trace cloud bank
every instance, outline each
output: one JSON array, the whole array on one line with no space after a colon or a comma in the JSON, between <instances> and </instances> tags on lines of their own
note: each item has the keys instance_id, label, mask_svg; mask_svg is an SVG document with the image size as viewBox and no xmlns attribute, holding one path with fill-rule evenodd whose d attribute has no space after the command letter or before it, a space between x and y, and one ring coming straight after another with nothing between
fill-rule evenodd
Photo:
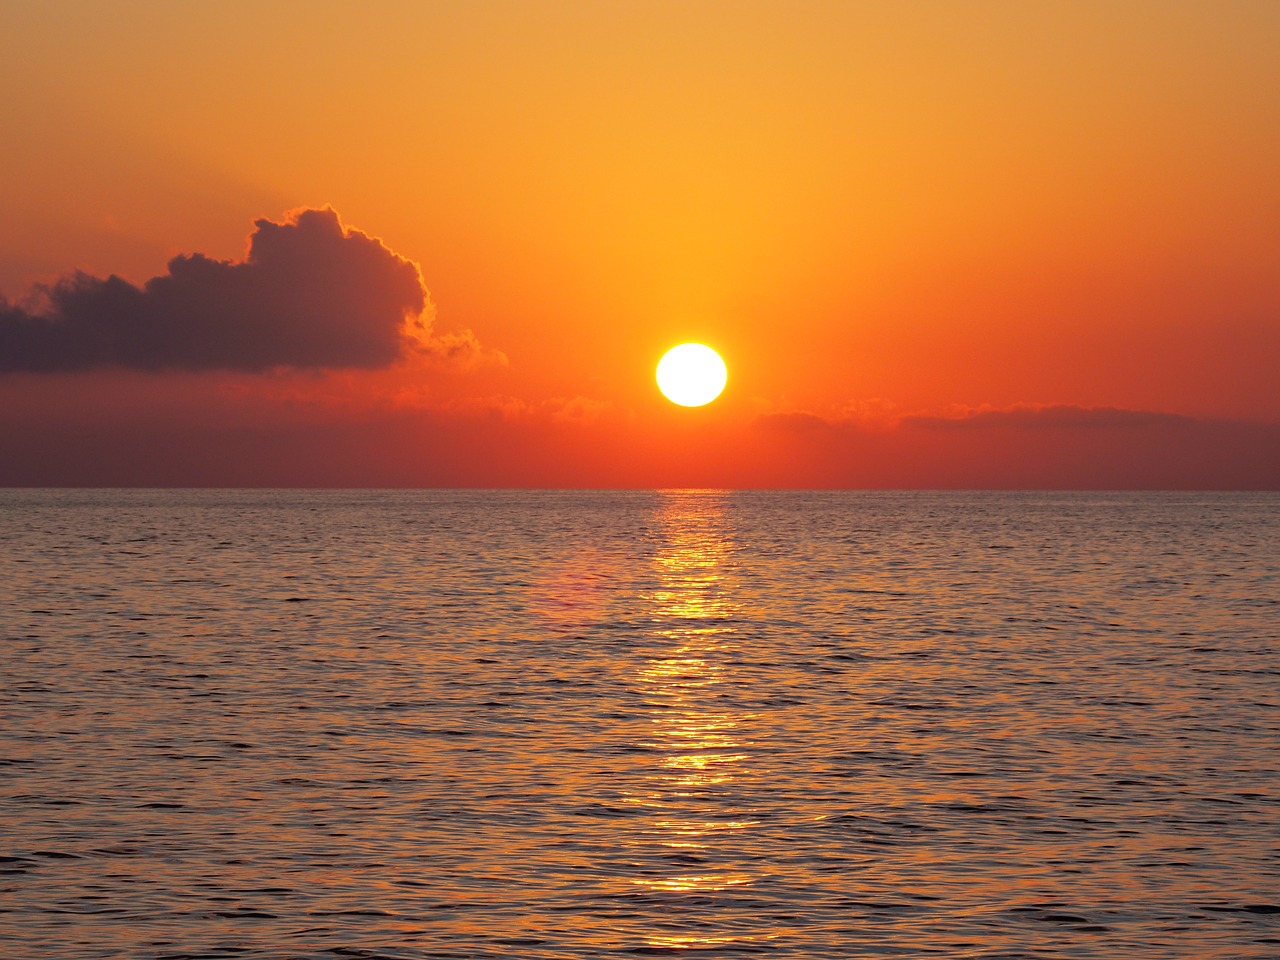
<instances>
[{"instance_id":1,"label":"cloud bank","mask_svg":"<svg viewBox=\"0 0 1280 960\"><path fill-rule=\"evenodd\" d=\"M788 469L769 478L779 485L834 487L1014 489L1277 489L1280 485L1280 423L1209 419L1170 412L1114 407L1024 403L1001 408L983 408L903 416L890 424L868 424L856 418L823 416L803 411L765 413L754 421L763 440L774 445L773 458Z\"/></svg>"},{"instance_id":2,"label":"cloud bank","mask_svg":"<svg viewBox=\"0 0 1280 960\"><path fill-rule=\"evenodd\" d=\"M217 370L256 371L282 366L301 368L373 368L388 365L403 355L411 343L447 357L473 349L473 342L428 340L427 295L417 266L364 233L345 227L332 208L300 210L281 223L257 219L244 262L221 261L197 254L174 257L165 273L138 287L114 275L102 279L79 272L36 290L41 306L28 309L0 298L0 372L64 372L109 367L143 370Z\"/></svg>"},{"instance_id":3,"label":"cloud bank","mask_svg":"<svg viewBox=\"0 0 1280 960\"><path fill-rule=\"evenodd\" d=\"M914 415L903 417L901 423L906 426L944 430L998 428L1033 429L1100 429L1190 425L1191 418L1175 413L1107 407L1087 407L1063 404L1047 405L1031 405L1027 404L1001 409L972 410L953 416Z\"/></svg>"}]
</instances>

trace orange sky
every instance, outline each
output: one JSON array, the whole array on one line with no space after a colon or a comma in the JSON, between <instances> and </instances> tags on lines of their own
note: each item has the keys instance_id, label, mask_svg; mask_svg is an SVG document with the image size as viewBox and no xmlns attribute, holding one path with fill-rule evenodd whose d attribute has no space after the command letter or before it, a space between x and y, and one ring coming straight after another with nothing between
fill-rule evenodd
<instances>
[{"instance_id":1,"label":"orange sky","mask_svg":"<svg viewBox=\"0 0 1280 960\"><path fill-rule=\"evenodd\" d=\"M1280 486L1280 56L1280 3L1260 2L937 3L699 2L676 3L225 3L209 8L163 3L8 4L0 8L0 93L7 139L0 157L0 295L40 323L52 316L31 289L77 270L142 286L178 254L240 262L259 217L284 225L291 210L332 206L344 224L418 266L431 301L432 351L352 371L338 355L248 369L205 363L37 372L1 334L0 483L922 486ZM729 390L711 408L679 411L655 393L652 368L666 347L691 338L717 346L730 366Z\"/></svg>"}]
</instances>

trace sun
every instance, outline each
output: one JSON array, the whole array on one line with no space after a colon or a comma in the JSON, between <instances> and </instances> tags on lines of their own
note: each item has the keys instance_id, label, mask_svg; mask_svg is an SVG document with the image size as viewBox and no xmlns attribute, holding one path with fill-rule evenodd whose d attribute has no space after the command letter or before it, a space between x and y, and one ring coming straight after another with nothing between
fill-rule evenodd
<instances>
[{"instance_id":1,"label":"sun","mask_svg":"<svg viewBox=\"0 0 1280 960\"><path fill-rule=\"evenodd\" d=\"M722 358L710 347L697 343L685 343L669 349L657 365L656 377L658 386L663 395L676 404L688 407L702 406L716 399L722 393L727 381L727 368Z\"/></svg>"}]
</instances>

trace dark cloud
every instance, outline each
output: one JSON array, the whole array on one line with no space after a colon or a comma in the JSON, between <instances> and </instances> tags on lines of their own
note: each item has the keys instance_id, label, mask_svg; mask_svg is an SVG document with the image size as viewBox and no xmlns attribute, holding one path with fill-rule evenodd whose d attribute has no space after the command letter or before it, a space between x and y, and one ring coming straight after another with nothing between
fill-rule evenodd
<instances>
[{"instance_id":1,"label":"dark cloud","mask_svg":"<svg viewBox=\"0 0 1280 960\"><path fill-rule=\"evenodd\" d=\"M1046 428L1128 428L1162 426L1184 426L1192 423L1191 418L1179 414L1108 407L1085 407L1070 405L1047 405L1043 406L1018 406L1007 409L972 411L959 416L939 416L917 415L904 417L901 422L904 426L947 430L993 428L1037 429Z\"/></svg>"},{"instance_id":2,"label":"dark cloud","mask_svg":"<svg viewBox=\"0 0 1280 960\"><path fill-rule=\"evenodd\" d=\"M115 275L102 279L78 272L38 291L42 306L31 310L0 299L0 372L58 372L113 366L141 370L259 370L279 366L306 368L371 368L389 364L406 350L406 322L426 332L421 315L429 302L417 266L361 232L344 228L335 210L304 209L282 224L258 219L244 262L217 261L200 254L178 256L169 263L167 273L147 281L140 289Z\"/></svg>"}]
</instances>

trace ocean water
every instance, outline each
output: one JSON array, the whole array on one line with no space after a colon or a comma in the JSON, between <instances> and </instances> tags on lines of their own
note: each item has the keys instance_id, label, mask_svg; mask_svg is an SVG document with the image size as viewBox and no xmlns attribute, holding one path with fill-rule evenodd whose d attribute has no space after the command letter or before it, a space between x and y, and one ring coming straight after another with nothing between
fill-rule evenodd
<instances>
[{"instance_id":1,"label":"ocean water","mask_svg":"<svg viewBox=\"0 0 1280 960\"><path fill-rule=\"evenodd\" d=\"M0 956L7 958L562 958L647 956L1154 958L1280 958L1280 495L1220 494L0 490Z\"/></svg>"}]
</instances>

